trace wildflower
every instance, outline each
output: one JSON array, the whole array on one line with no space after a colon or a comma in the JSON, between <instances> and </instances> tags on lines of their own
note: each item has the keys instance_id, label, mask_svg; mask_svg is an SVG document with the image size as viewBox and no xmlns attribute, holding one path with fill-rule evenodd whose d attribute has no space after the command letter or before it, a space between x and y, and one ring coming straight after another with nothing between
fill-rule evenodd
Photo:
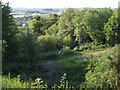
<instances>
[{"instance_id":1,"label":"wildflower","mask_svg":"<svg viewBox=\"0 0 120 90\"><path fill-rule=\"evenodd\" d=\"M39 78L35 79L35 82L39 82L41 79L42 78Z\"/></svg>"}]
</instances>

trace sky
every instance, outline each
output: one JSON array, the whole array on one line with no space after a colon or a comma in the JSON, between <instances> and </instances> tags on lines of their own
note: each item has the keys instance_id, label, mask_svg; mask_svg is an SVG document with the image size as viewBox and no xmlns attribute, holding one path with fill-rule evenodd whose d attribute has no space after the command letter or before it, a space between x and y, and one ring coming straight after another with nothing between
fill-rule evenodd
<instances>
[{"instance_id":1,"label":"sky","mask_svg":"<svg viewBox=\"0 0 120 90\"><path fill-rule=\"evenodd\" d=\"M2 0L2 2L7 3L5 2L10 2L10 6L13 8L21 7L26 8L79 8L86 7L101 8L107 7L110 8L108 7L114 8L118 8L118 3L120 0Z\"/></svg>"}]
</instances>

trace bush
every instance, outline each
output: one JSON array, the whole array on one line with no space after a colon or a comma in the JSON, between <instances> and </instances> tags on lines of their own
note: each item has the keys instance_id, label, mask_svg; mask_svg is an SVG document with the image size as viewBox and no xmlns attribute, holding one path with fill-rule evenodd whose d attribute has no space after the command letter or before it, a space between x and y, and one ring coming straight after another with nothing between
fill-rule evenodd
<instances>
[{"instance_id":1,"label":"bush","mask_svg":"<svg viewBox=\"0 0 120 90\"><path fill-rule=\"evenodd\" d=\"M102 54L102 59L98 59L92 58L94 59L90 59L90 64L89 62L88 69L89 70L86 74L85 76L86 80L84 84L83 82L82 85L86 85L82 87L95 88L109 88L107 87L113 88L118 87L118 82L117 78L119 78L118 73L119 70L118 69L120 68L118 58L118 48L116 45L115 47L109 50L109 52L105 53ZM105 46L100 46L103 47Z\"/></svg>"},{"instance_id":2,"label":"bush","mask_svg":"<svg viewBox=\"0 0 120 90\"><path fill-rule=\"evenodd\" d=\"M106 44L107 45L102 44L100 45L95 46L91 46L90 45L89 50L94 50L92 51L104 49L108 47L110 47Z\"/></svg>"},{"instance_id":3,"label":"bush","mask_svg":"<svg viewBox=\"0 0 120 90\"><path fill-rule=\"evenodd\" d=\"M74 51L71 50L70 47L66 47L68 46L64 47L64 55L70 55L74 54Z\"/></svg>"},{"instance_id":4,"label":"bush","mask_svg":"<svg viewBox=\"0 0 120 90\"><path fill-rule=\"evenodd\" d=\"M91 43L83 43L82 45L81 43L79 50L82 50L80 51L86 50L91 47Z\"/></svg>"},{"instance_id":5,"label":"bush","mask_svg":"<svg viewBox=\"0 0 120 90\"><path fill-rule=\"evenodd\" d=\"M45 83L40 79L42 78L38 78L34 81L30 79L27 81L23 81L20 79L20 75L16 76L18 77L11 78L10 73L8 76L4 76L3 74L2 78L0 75L0 80L2 80L2 88L48 88L48 87L47 83ZM53 88L68 88L68 80L66 80L66 75L65 72L60 81L60 85L56 86L58 85L50 86Z\"/></svg>"},{"instance_id":6,"label":"bush","mask_svg":"<svg viewBox=\"0 0 120 90\"><path fill-rule=\"evenodd\" d=\"M64 46L73 47L74 43L72 40L72 37L71 39L70 35L69 35L63 38L63 40Z\"/></svg>"},{"instance_id":7,"label":"bush","mask_svg":"<svg viewBox=\"0 0 120 90\"><path fill-rule=\"evenodd\" d=\"M53 36L45 35L43 36L44 35L40 36L37 38L37 42L39 43L39 48L40 52L46 52L55 51L57 49L56 46L56 38Z\"/></svg>"},{"instance_id":8,"label":"bush","mask_svg":"<svg viewBox=\"0 0 120 90\"><path fill-rule=\"evenodd\" d=\"M43 83L42 79L40 82L40 78L37 78L34 83L32 80L27 81L23 81L20 79L20 75L16 76L18 77L11 78L10 73L8 76L4 76L3 74L2 79L2 88L47 88L47 84L43 84ZM1 79L1 75L0 77ZM38 79L39 79L39 80L38 81ZM40 86L40 84L41 84L41 85Z\"/></svg>"}]
</instances>

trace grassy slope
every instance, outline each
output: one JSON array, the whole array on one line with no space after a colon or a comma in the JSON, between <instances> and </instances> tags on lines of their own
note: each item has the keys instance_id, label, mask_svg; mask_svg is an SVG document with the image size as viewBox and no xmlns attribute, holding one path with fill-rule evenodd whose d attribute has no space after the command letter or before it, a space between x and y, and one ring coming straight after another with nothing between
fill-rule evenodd
<instances>
[{"instance_id":1,"label":"grassy slope","mask_svg":"<svg viewBox=\"0 0 120 90\"><path fill-rule=\"evenodd\" d=\"M16 69L18 70L17 74L20 74L21 76L21 78L28 80L28 78L32 77L33 81L34 80L39 77L43 79L42 80L48 83L48 85L51 85L61 83L59 82L58 82L63 74L63 73L67 73L67 79L69 80L69 84L72 85L76 85L74 86L79 87L80 83L84 82L85 80L85 74L86 74L88 70L87 68L89 63L89 59L92 57L85 57L81 56L84 54L93 55L99 55L100 57L104 57L104 54L110 50L112 48L109 48L104 50L100 51L102 50L95 52L97 51L90 52L92 51L85 51L79 52L81 51L74 51L74 55L72 52L71 54L59 55L57 58L53 59L39 60L35 62L34 62L33 66L29 65L30 64L20 63L11 63L7 64L9 68L9 64L11 68L12 64L13 66L12 71L8 70L8 72L17 72L13 70Z\"/></svg>"}]
</instances>

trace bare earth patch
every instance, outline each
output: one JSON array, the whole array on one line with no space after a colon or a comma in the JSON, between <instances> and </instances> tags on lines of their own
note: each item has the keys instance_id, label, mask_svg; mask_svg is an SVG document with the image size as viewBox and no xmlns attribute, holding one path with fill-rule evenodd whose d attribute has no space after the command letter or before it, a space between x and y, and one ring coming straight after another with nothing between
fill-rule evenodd
<instances>
[{"instance_id":1,"label":"bare earth patch","mask_svg":"<svg viewBox=\"0 0 120 90\"><path fill-rule=\"evenodd\" d=\"M57 75L56 74L56 73L58 69L58 67L55 63L51 62L47 62L42 64L43 68L43 70L46 70L48 72L46 73L47 77L51 80L50 81L58 82L60 79L61 78Z\"/></svg>"}]
</instances>

